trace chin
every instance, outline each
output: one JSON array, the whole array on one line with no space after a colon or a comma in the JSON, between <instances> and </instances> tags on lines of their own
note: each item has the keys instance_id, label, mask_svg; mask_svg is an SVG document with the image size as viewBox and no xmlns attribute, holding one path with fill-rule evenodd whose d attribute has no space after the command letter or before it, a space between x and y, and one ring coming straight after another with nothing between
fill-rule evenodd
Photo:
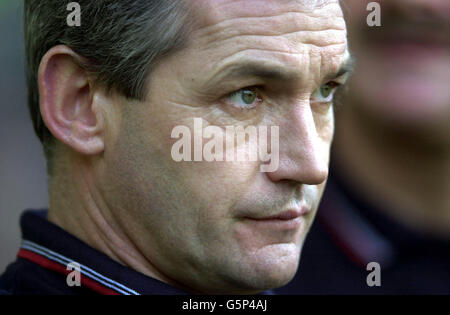
<instances>
[{"instance_id":1,"label":"chin","mask_svg":"<svg viewBox=\"0 0 450 315\"><path fill-rule=\"evenodd\" d=\"M271 244L260 249L247 258L249 260L247 263L245 268L240 268L240 279L245 281L250 290L259 291L274 289L285 285L290 282L295 275L298 267L299 257L299 249L297 245L293 244Z\"/></svg>"}]
</instances>

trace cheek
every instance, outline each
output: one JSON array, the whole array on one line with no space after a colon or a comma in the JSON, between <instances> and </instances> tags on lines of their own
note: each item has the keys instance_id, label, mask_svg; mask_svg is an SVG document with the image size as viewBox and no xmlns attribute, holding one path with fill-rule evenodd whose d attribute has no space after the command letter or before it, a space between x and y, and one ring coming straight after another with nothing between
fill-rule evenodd
<instances>
[{"instance_id":1,"label":"cheek","mask_svg":"<svg viewBox=\"0 0 450 315\"><path fill-rule=\"evenodd\" d=\"M324 146L329 148L331 144L333 138L334 132L334 111L333 106L328 106L326 110L321 112L314 115L314 120L317 134L321 141Z\"/></svg>"},{"instance_id":2,"label":"cheek","mask_svg":"<svg viewBox=\"0 0 450 315\"><path fill-rule=\"evenodd\" d=\"M320 131L318 131L320 147L321 158L325 161L328 166L330 159L330 154L331 146L334 134L334 113L332 108L330 112L324 120L321 127ZM321 183L323 184L318 185L319 190L321 195L325 186L325 183Z\"/></svg>"},{"instance_id":3,"label":"cheek","mask_svg":"<svg viewBox=\"0 0 450 315\"><path fill-rule=\"evenodd\" d=\"M251 162L217 162L219 161L207 162L183 162L182 171L186 176L186 183L190 188L192 196L195 200L203 200L206 210L206 216L211 217L227 217L232 216L232 209L234 204L242 198L253 182L256 171L259 171L258 166Z\"/></svg>"}]
</instances>

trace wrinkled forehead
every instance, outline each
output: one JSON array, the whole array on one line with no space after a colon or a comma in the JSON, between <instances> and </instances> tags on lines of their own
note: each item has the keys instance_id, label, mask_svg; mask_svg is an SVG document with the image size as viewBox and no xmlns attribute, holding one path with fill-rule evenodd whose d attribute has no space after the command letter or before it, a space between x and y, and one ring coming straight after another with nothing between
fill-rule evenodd
<instances>
[{"instance_id":1,"label":"wrinkled forehead","mask_svg":"<svg viewBox=\"0 0 450 315\"><path fill-rule=\"evenodd\" d=\"M194 13L198 18L195 22L197 26L190 35L190 44L174 58L184 65L183 71L177 71L177 76L189 73L197 77L196 82L202 82L206 85L212 82L222 82L222 74L238 72L252 65L265 68L265 73L282 72L289 82L306 90L338 72L348 58L346 28L339 0L200 0L191 2L195 6Z\"/></svg>"},{"instance_id":2,"label":"wrinkled forehead","mask_svg":"<svg viewBox=\"0 0 450 315\"><path fill-rule=\"evenodd\" d=\"M228 19L247 17L257 17L278 15L281 12L295 12L313 14L327 6L338 3L339 9L328 13L336 16L343 16L339 6L340 0L197 0L189 3L195 14L195 24L200 28L216 24Z\"/></svg>"}]
</instances>

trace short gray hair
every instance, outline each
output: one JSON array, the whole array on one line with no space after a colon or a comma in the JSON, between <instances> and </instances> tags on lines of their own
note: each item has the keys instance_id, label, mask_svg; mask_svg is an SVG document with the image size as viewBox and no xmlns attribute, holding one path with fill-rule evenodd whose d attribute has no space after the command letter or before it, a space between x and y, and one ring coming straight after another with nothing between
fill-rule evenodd
<instances>
[{"instance_id":1,"label":"short gray hair","mask_svg":"<svg viewBox=\"0 0 450 315\"><path fill-rule=\"evenodd\" d=\"M50 173L52 150L54 137L44 124L40 111L37 73L42 58L49 49L60 44L66 45L86 60L82 67L109 91L113 89L128 98L145 100L147 79L157 59L181 47L186 42L188 25L188 7L184 0L77 0L81 8L81 26L71 27L67 25L67 16L71 13L67 9L67 4L71 1L51 0L25 0L24 11L24 23L27 85L28 89L28 104L35 131L42 143L47 160L47 168Z\"/></svg>"}]
</instances>

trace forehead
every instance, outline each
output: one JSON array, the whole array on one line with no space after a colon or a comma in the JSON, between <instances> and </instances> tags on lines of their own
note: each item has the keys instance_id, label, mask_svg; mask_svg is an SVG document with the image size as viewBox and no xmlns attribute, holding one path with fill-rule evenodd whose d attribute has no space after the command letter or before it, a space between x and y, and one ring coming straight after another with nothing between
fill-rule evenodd
<instances>
[{"instance_id":1,"label":"forehead","mask_svg":"<svg viewBox=\"0 0 450 315\"><path fill-rule=\"evenodd\" d=\"M201 61L197 66L202 71L218 72L228 67L232 67L237 61L259 62L268 65L272 64L278 68L282 67L302 73L309 72L315 75L314 81L320 80L320 76L325 76L329 73L337 71L347 54L347 37L345 23L340 5L338 0L200 0L191 3L195 13L195 27L191 35L191 46L196 55L190 57Z\"/></svg>"},{"instance_id":2,"label":"forehead","mask_svg":"<svg viewBox=\"0 0 450 315\"><path fill-rule=\"evenodd\" d=\"M313 11L334 3L339 3L339 0L197 0L189 3L198 13L199 24L203 26L214 24L227 19L236 17L253 16L268 16L274 13L281 11L313 12Z\"/></svg>"}]
</instances>

